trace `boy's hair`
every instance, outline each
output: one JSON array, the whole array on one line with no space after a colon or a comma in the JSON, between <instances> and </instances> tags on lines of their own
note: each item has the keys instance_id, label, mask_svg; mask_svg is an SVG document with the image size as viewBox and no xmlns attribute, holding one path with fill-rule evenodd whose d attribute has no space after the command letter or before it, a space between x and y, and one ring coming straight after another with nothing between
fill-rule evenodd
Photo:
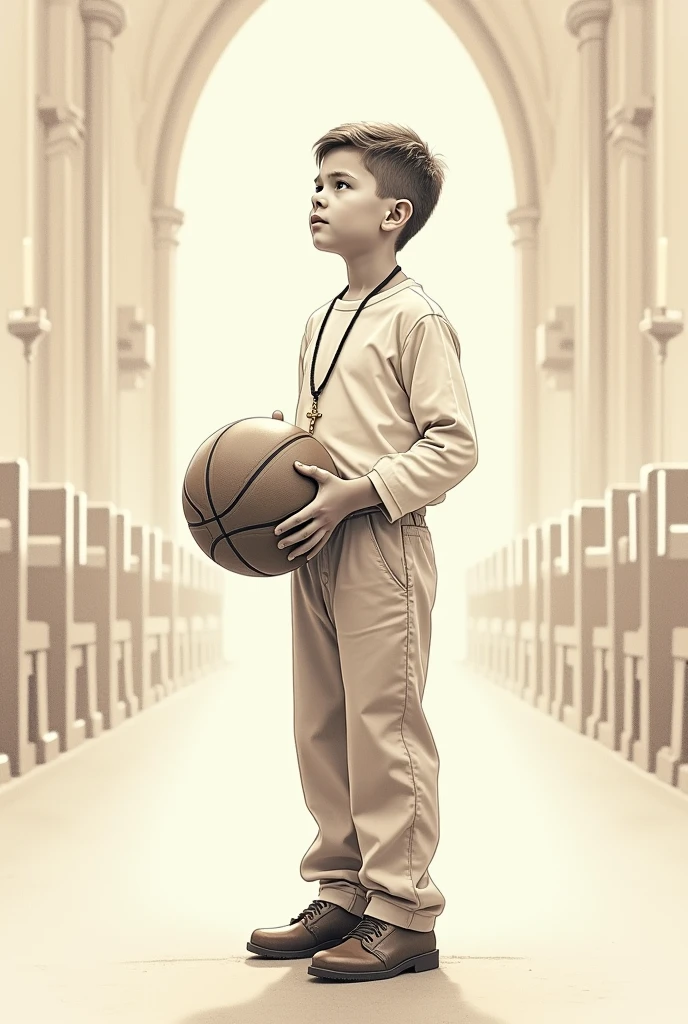
<instances>
[{"instance_id":1,"label":"boy's hair","mask_svg":"<svg viewBox=\"0 0 688 1024\"><path fill-rule=\"evenodd\" d=\"M376 179L376 197L383 198L408 199L413 205L413 213L400 232L395 242L395 253L401 250L406 244L426 223L438 202L444 181L444 161L431 154L427 146L412 129L398 125L375 122L345 123L327 132L314 144L315 158L320 169L324 157L332 150L342 146L352 146L361 151L361 163Z\"/></svg>"}]
</instances>

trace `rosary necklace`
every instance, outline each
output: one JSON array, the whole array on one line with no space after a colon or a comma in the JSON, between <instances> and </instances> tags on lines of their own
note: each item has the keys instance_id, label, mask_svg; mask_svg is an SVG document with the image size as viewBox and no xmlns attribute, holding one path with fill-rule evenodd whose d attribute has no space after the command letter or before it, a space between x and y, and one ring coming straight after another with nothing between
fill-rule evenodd
<instances>
[{"instance_id":1,"label":"rosary necklace","mask_svg":"<svg viewBox=\"0 0 688 1024\"><path fill-rule=\"evenodd\" d=\"M305 414L310 420L309 434L313 435L316 419L323 415L317 411L318 399L326 384L331 374L345 341L368 300L382 289L392 278L396 274L402 269L398 264L389 275L365 297L351 321L339 345L327 374L320 387L316 390L314 384L314 371L318 350L325 326L336 301L342 299L347 290L348 286L333 299L324 318L317 338L310 370L310 389L313 400L311 412Z\"/></svg>"}]
</instances>

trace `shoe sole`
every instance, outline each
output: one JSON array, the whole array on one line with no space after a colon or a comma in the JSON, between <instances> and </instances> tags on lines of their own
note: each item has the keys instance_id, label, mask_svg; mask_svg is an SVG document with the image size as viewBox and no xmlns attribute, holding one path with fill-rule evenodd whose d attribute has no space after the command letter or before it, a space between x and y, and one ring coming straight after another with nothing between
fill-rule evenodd
<instances>
[{"instance_id":1,"label":"shoe sole","mask_svg":"<svg viewBox=\"0 0 688 1024\"><path fill-rule=\"evenodd\" d=\"M271 958L280 959L305 958L313 956L318 951L331 948L342 943L344 937L333 939L303 950L287 950L273 949L261 946L248 941L246 947L249 951L260 956Z\"/></svg>"},{"instance_id":2,"label":"shoe sole","mask_svg":"<svg viewBox=\"0 0 688 1024\"><path fill-rule=\"evenodd\" d=\"M418 972L439 968L439 951L436 950L410 958L387 970L381 971L344 972L316 966L309 966L307 974L317 977L332 980L364 981L379 980L391 978L406 971L412 970Z\"/></svg>"}]
</instances>

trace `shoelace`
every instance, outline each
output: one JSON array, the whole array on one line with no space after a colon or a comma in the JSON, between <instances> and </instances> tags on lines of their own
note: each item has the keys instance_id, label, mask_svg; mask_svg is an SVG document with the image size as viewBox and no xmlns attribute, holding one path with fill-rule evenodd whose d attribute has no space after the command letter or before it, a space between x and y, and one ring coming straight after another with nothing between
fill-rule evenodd
<instances>
[{"instance_id":1,"label":"shoelace","mask_svg":"<svg viewBox=\"0 0 688 1024\"><path fill-rule=\"evenodd\" d=\"M327 901L316 899L304 910L295 918L290 920L290 925L298 922L303 919L310 918L317 914L327 905Z\"/></svg>"},{"instance_id":2,"label":"shoelace","mask_svg":"<svg viewBox=\"0 0 688 1024\"><path fill-rule=\"evenodd\" d=\"M388 926L385 922L369 917L363 917L359 923L345 936L345 938L354 937L360 938L364 940L373 938L382 935Z\"/></svg>"}]
</instances>

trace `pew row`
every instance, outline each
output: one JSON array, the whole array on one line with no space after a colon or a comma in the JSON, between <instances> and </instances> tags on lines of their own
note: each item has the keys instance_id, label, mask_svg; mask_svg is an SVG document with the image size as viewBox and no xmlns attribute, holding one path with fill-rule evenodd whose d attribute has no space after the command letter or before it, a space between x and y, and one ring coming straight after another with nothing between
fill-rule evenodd
<instances>
[{"instance_id":1,"label":"pew row","mask_svg":"<svg viewBox=\"0 0 688 1024\"><path fill-rule=\"evenodd\" d=\"M467 660L476 670L537 708L675 787L688 791L688 463L661 463L642 466L639 482L608 485L602 500L580 500L560 516L543 520L469 568Z\"/></svg>"},{"instance_id":2,"label":"pew row","mask_svg":"<svg viewBox=\"0 0 688 1024\"><path fill-rule=\"evenodd\" d=\"M201 553L163 537L161 529L132 523L129 512L107 502L91 502L71 484L29 484L28 463L23 459L0 461L0 614L3 627L0 637L0 784L23 774L113 727L223 663L222 638L224 571L212 565Z\"/></svg>"},{"instance_id":3,"label":"pew row","mask_svg":"<svg viewBox=\"0 0 688 1024\"><path fill-rule=\"evenodd\" d=\"M674 629L688 627L688 465L655 464L642 467L639 505L640 609L638 629L623 632L624 682L624 722L620 745L622 755L647 771L654 771L659 750L671 742L673 682L672 646ZM671 769L672 783L676 772Z\"/></svg>"}]
</instances>

